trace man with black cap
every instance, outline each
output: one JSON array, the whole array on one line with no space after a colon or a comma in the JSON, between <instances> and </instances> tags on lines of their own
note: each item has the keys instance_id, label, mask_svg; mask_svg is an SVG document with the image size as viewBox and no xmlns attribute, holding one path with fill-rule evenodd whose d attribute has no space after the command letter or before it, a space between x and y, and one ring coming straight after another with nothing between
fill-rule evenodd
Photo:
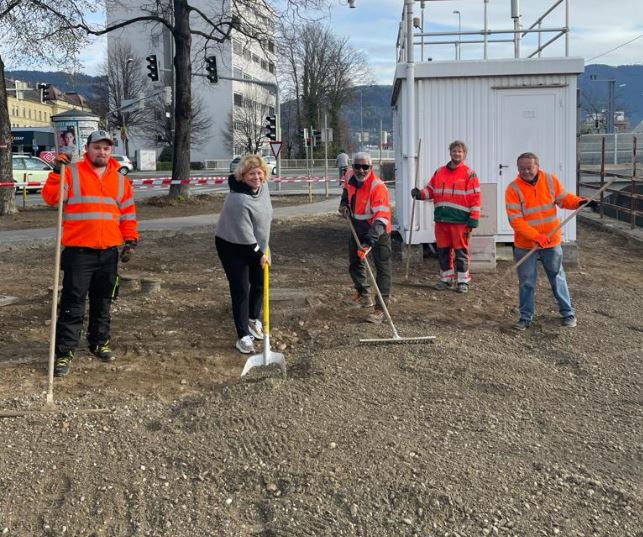
<instances>
[{"instance_id":1,"label":"man with black cap","mask_svg":"<svg viewBox=\"0 0 643 537\"><path fill-rule=\"evenodd\" d=\"M103 362L110 362L115 359L110 346L110 308L117 286L118 247L124 245L120 255L121 262L128 262L138 241L136 213L132 189L128 180L118 173L119 163L111 158L114 141L108 132L99 130L91 133L87 139L86 152L81 160L67 166L64 181L64 199L61 268L64 272L63 287L56 330L56 345L55 376L67 375L83 326L85 299L89 294L89 317L87 336L90 352ZM68 155L60 152L55 161L54 170L50 173L42 191L42 197L48 205L56 205L59 201L61 164L70 164Z\"/></svg>"}]
</instances>

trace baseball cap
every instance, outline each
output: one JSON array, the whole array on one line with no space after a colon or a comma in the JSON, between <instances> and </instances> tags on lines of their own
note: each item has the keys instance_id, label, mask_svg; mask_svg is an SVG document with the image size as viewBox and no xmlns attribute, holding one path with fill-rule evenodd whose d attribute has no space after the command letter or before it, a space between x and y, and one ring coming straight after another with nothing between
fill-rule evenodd
<instances>
[{"instance_id":1,"label":"baseball cap","mask_svg":"<svg viewBox=\"0 0 643 537\"><path fill-rule=\"evenodd\" d=\"M94 142L103 141L107 141L113 145L113 139L111 135L107 131L103 130L96 130L89 135L87 139L87 145Z\"/></svg>"}]
</instances>

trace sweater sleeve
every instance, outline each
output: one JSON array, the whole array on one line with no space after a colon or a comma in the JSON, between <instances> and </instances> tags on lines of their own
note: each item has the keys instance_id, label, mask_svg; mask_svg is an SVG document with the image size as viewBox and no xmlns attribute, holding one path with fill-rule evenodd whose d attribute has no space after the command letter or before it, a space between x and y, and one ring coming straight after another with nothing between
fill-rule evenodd
<instances>
[{"instance_id":1,"label":"sweater sleeve","mask_svg":"<svg viewBox=\"0 0 643 537\"><path fill-rule=\"evenodd\" d=\"M125 241L138 240L139 236L137 229L136 207L135 206L132 186L129 180L125 177L125 192L123 198L118 201L121 212L119 226L121 233Z\"/></svg>"},{"instance_id":2,"label":"sweater sleeve","mask_svg":"<svg viewBox=\"0 0 643 537\"><path fill-rule=\"evenodd\" d=\"M469 209L470 207L469 219L466 226L473 228L477 228L479 224L481 205L481 193L479 180L474 170L471 170L467 183L467 191L466 198Z\"/></svg>"},{"instance_id":3,"label":"sweater sleeve","mask_svg":"<svg viewBox=\"0 0 643 537\"><path fill-rule=\"evenodd\" d=\"M532 241L541 233L539 231L527 223L523 216L520 200L518 195L510 185L505 192L505 196L506 210L510 225L516 233Z\"/></svg>"},{"instance_id":4,"label":"sweater sleeve","mask_svg":"<svg viewBox=\"0 0 643 537\"><path fill-rule=\"evenodd\" d=\"M573 210L577 209L584 199L566 191L559 180L555 175L552 175L552 179L555 193L555 204L562 208Z\"/></svg>"},{"instance_id":5,"label":"sweater sleeve","mask_svg":"<svg viewBox=\"0 0 643 537\"><path fill-rule=\"evenodd\" d=\"M423 200L430 199L428 200L433 199L434 185L434 180L436 176L437 172L437 169L425 187L420 191L421 193L421 199Z\"/></svg>"},{"instance_id":6,"label":"sweater sleeve","mask_svg":"<svg viewBox=\"0 0 643 537\"><path fill-rule=\"evenodd\" d=\"M60 182L61 178L59 173L52 171L49 174L41 192L41 196L46 203L51 206L57 205L59 200ZM68 191L71 180L71 171L67 165L65 172L65 188Z\"/></svg>"}]
</instances>

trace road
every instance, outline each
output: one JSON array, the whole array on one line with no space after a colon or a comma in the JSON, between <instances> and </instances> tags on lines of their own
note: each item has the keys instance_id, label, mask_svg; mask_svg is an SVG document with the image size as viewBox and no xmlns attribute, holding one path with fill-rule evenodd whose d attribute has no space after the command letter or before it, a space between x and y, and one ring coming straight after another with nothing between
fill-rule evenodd
<instances>
[{"instance_id":1,"label":"road","mask_svg":"<svg viewBox=\"0 0 643 537\"><path fill-rule=\"evenodd\" d=\"M152 171L150 172L133 172L128 175L134 185L135 199L139 200L161 195L168 191L169 185L153 184L141 184L141 180L154 179L159 180L171 177L171 171ZM230 173L226 170L204 170L189 172L192 178L205 178L209 183L192 185L191 192L195 194L199 194L228 191L227 178ZM273 191L287 194L308 192L308 184L305 180L306 174L306 169L290 169L283 171L281 177L285 179L283 183L275 183L270 186ZM34 192L30 192L24 201L24 206L33 206L45 204L40 195ZM331 179L329 186L330 193L335 194L339 192L336 169L328 168L328 175ZM325 184L321 181L311 183L311 188L314 193L325 193ZM321 179L324 175L324 168L313 168L310 173L312 178ZM23 197L20 192L17 196L17 203L19 207L23 207ZM222 181L218 184L214 184L215 178L219 178Z\"/></svg>"}]
</instances>

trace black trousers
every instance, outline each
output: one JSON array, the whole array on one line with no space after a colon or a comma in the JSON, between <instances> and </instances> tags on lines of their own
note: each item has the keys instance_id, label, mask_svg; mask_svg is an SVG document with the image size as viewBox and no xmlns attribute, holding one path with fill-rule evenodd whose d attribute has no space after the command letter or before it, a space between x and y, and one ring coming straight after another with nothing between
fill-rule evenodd
<instances>
[{"instance_id":1,"label":"black trousers","mask_svg":"<svg viewBox=\"0 0 643 537\"><path fill-rule=\"evenodd\" d=\"M385 302L388 304L391 286L392 274L392 262L391 255L392 251L391 238L388 233L383 233L373 247L369 256L374 262L376 272L375 277L376 283ZM358 247L352 234L349 236L349 272L355 288L361 294L370 293L370 281L366 272L365 262L358 257L357 252ZM379 297L376 297L376 301L379 305Z\"/></svg>"},{"instance_id":2,"label":"black trousers","mask_svg":"<svg viewBox=\"0 0 643 537\"><path fill-rule=\"evenodd\" d=\"M234 322L236 331L239 338L249 335L248 328L249 319L260 319L263 302L263 270L256 256L248 246L234 244L215 236L215 243L218 255L222 263L229 284Z\"/></svg>"},{"instance_id":3,"label":"black trousers","mask_svg":"<svg viewBox=\"0 0 643 537\"><path fill-rule=\"evenodd\" d=\"M59 355L77 349L83 324L86 299L89 295L89 319L87 331L87 339L90 346L103 344L110 339L110 309L117 282L118 248L114 247L102 250L78 247L66 247L61 254L61 267L64 272L63 287L56 329L56 354Z\"/></svg>"}]
</instances>

